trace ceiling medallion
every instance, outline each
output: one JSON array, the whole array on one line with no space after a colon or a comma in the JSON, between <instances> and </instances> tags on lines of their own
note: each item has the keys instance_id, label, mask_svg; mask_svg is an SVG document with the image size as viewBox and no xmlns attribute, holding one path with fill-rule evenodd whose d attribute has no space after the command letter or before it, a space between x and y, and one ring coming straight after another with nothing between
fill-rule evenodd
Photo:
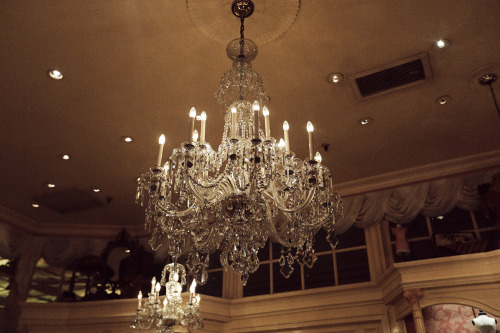
<instances>
[{"instance_id":1,"label":"ceiling medallion","mask_svg":"<svg viewBox=\"0 0 500 333\"><path fill-rule=\"evenodd\" d=\"M286 2L273 0L232 1L224 0L186 0L187 11L193 23L203 35L201 37L206 37L222 45L227 45L228 41L234 39L234 35L233 31L239 26L239 22L242 17L249 18L249 23L252 22L251 26L245 27L245 33L251 38L254 43L260 47L277 39L284 35L290 28L294 22L300 9L300 0L287 0ZM229 10L233 11L233 15L228 15ZM239 17L236 21L234 16Z\"/></svg>"},{"instance_id":2,"label":"ceiling medallion","mask_svg":"<svg viewBox=\"0 0 500 333\"><path fill-rule=\"evenodd\" d=\"M159 285L154 280L148 300L144 306L139 296L137 313L133 327L151 327L150 322L156 322L161 332L171 332L172 325L179 323L190 328L198 328L200 321L198 307L200 301L191 301L183 309L177 294L185 283L185 266L192 274L197 284L207 283L209 259L217 251L222 266L240 275L243 286L259 266L258 251L271 239L282 246L279 262L281 273L287 278L292 274L294 262L311 267L317 259L313 246L316 232L322 228L326 231L326 239L334 249L338 243L334 229L335 221L341 218L343 211L341 198L333 189L332 177L328 168L322 164L321 154L315 153L313 137L314 126L310 121L305 128L307 132L309 153L305 160L297 158L290 148L290 126L286 120L283 124L283 138L278 141L271 135L267 94L261 76L252 69L251 61L258 55L257 45L244 37L244 16L251 14L250 1L234 1L233 6L241 16L240 37L227 44L226 53L233 63L232 68L224 73L215 96L225 114L222 142L216 150L205 140L207 113L198 114L194 106L189 113L189 125L185 142L173 150L166 162L162 165L165 136L160 136L157 163L140 177L135 201L145 207L146 220L145 227L152 235L149 243L155 251L162 246L167 248L172 263L165 267ZM167 288L166 305L161 309L159 293L162 285Z\"/></svg>"}]
</instances>

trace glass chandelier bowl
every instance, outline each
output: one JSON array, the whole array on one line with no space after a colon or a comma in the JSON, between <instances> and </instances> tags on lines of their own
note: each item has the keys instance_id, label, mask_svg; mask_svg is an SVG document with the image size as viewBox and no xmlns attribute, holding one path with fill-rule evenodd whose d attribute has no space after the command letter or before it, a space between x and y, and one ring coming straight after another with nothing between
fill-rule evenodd
<instances>
[{"instance_id":1,"label":"glass chandelier bowl","mask_svg":"<svg viewBox=\"0 0 500 333\"><path fill-rule=\"evenodd\" d=\"M249 276L259 268L258 250L270 239L282 245L281 267L284 277L290 276L295 261L311 267L316 259L313 248L314 236L321 227L327 231L327 239L332 247L338 245L333 225L342 215L342 203L340 197L333 189L332 177L328 168L321 164L321 156L317 153L313 156L312 124L308 124L309 140L309 158L304 161L295 157L289 148L288 122L284 131L285 142L279 143L270 135L269 122L268 98L260 75L252 69L251 61L257 56L258 49L255 43L243 37L243 17L241 36L228 44L226 51L234 65L222 75L215 97L225 114L222 141L216 151L205 140L206 115L200 115L200 136L195 128L196 111L193 107L190 112L190 124L187 140L174 150L165 163L161 166L163 144L161 142L158 163L140 177L136 200L145 207L146 227L153 234L150 243L154 249L165 245L175 264L183 253L182 249L188 249L186 265L200 285L206 281L209 256L217 250L221 250L220 261L223 267L232 269L239 274L244 286Z\"/></svg>"}]
</instances>

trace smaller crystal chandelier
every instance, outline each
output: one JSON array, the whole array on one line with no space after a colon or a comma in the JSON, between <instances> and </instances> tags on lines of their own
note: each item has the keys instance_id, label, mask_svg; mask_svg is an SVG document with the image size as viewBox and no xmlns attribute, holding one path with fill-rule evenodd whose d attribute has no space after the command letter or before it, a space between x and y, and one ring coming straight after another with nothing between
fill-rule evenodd
<instances>
[{"instance_id":1,"label":"smaller crystal chandelier","mask_svg":"<svg viewBox=\"0 0 500 333\"><path fill-rule=\"evenodd\" d=\"M136 315L132 321L130 326L133 328L146 330L151 329L155 324L157 333L174 333L173 327L181 325L191 330L199 329L203 329L204 325L199 311L200 296L195 294L196 282L194 279L190 289L188 302L183 308L181 294L183 285L186 285L186 272L183 265L174 263L170 263L165 266L162 273L162 277L160 282L156 282L155 276L151 283L151 289L147 301L143 302L142 297L142 292L139 292L138 299L138 305ZM161 285L165 287L166 293L162 302L160 296ZM168 282L166 282L166 275L168 271Z\"/></svg>"}]
</instances>

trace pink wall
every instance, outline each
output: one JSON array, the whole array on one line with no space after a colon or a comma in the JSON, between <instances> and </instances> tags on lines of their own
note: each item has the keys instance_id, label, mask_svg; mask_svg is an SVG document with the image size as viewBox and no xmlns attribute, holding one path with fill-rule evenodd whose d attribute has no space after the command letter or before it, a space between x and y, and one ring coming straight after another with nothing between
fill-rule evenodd
<instances>
[{"instance_id":1,"label":"pink wall","mask_svg":"<svg viewBox=\"0 0 500 333\"><path fill-rule=\"evenodd\" d=\"M469 306L453 304L442 304L440 305L436 305L425 308L422 312L427 333L478 333L471 320L477 316L478 310ZM415 331L411 314L406 320L407 333L414 333ZM500 330L500 325L497 324L497 330ZM496 317L490 314L486 314L490 317ZM497 317L497 322L500 320Z\"/></svg>"}]
</instances>

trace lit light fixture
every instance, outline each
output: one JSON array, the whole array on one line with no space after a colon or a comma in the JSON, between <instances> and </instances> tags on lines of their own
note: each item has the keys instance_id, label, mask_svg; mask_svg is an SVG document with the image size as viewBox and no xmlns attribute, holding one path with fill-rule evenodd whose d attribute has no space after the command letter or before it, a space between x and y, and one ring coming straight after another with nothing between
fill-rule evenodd
<instances>
[{"instance_id":1,"label":"lit light fixture","mask_svg":"<svg viewBox=\"0 0 500 333\"><path fill-rule=\"evenodd\" d=\"M148 330L154 325L158 333L174 333L173 327L179 325L185 326L190 330L203 329L204 323L201 317L199 308L200 300L200 295L195 293L196 284L196 280L193 281L189 290L189 300L185 306L182 305L182 298L181 294L183 285L186 285L186 272L183 265L176 263L170 263L164 267L160 282L157 282L154 276L151 282L151 290L147 299L143 303L141 291L138 295L138 303L135 317L132 321L130 326L134 328ZM160 296L161 286L165 286L166 293L162 302ZM168 271L168 282L165 280Z\"/></svg>"},{"instance_id":2,"label":"lit light fixture","mask_svg":"<svg viewBox=\"0 0 500 333\"><path fill-rule=\"evenodd\" d=\"M92 188L93 192L97 193L101 191L100 190L99 188L93 188L93 190Z\"/></svg>"},{"instance_id":3,"label":"lit light fixture","mask_svg":"<svg viewBox=\"0 0 500 333\"><path fill-rule=\"evenodd\" d=\"M333 73L328 76L328 82L331 83L339 83L343 81L343 75L340 73Z\"/></svg>"},{"instance_id":4,"label":"lit light fixture","mask_svg":"<svg viewBox=\"0 0 500 333\"><path fill-rule=\"evenodd\" d=\"M123 141L127 143L131 143L133 140L133 138L129 136L122 136L121 140L122 138L122 142Z\"/></svg>"},{"instance_id":5,"label":"lit light fixture","mask_svg":"<svg viewBox=\"0 0 500 333\"><path fill-rule=\"evenodd\" d=\"M55 188L55 184L51 183L48 183L45 185L49 188Z\"/></svg>"},{"instance_id":6,"label":"lit light fixture","mask_svg":"<svg viewBox=\"0 0 500 333\"><path fill-rule=\"evenodd\" d=\"M441 96L436 99L436 103L439 105L444 105L450 102L451 102L452 98L450 96L444 95L445 96Z\"/></svg>"},{"instance_id":7,"label":"lit light fixture","mask_svg":"<svg viewBox=\"0 0 500 333\"><path fill-rule=\"evenodd\" d=\"M371 124L373 122L373 118L369 117L365 117L361 119L360 118L359 123L364 126Z\"/></svg>"},{"instance_id":8,"label":"lit light fixture","mask_svg":"<svg viewBox=\"0 0 500 333\"><path fill-rule=\"evenodd\" d=\"M54 69L48 72L48 74L52 79L57 80L61 80L63 78L63 74L58 70Z\"/></svg>"},{"instance_id":9,"label":"lit light fixture","mask_svg":"<svg viewBox=\"0 0 500 333\"><path fill-rule=\"evenodd\" d=\"M61 154L61 158L64 160L69 160L70 158L71 157L67 154L63 154L62 156Z\"/></svg>"},{"instance_id":10,"label":"lit light fixture","mask_svg":"<svg viewBox=\"0 0 500 333\"><path fill-rule=\"evenodd\" d=\"M450 45L450 41L445 39L441 39L437 41L436 40L435 44L434 44L437 49L442 49L448 47Z\"/></svg>"},{"instance_id":11,"label":"lit light fixture","mask_svg":"<svg viewBox=\"0 0 500 333\"><path fill-rule=\"evenodd\" d=\"M32 203L32 207L34 208L38 208L41 206L37 203Z\"/></svg>"},{"instance_id":12,"label":"lit light fixture","mask_svg":"<svg viewBox=\"0 0 500 333\"><path fill-rule=\"evenodd\" d=\"M152 232L150 243L155 251L161 246L166 247L173 263L177 265L182 249L188 249L186 265L200 285L206 283L209 258L218 248L221 252L220 261L224 268L232 268L241 278L244 286L250 275L259 268L258 250L264 247L269 238L282 245L282 254L279 261L281 274L287 278L292 274L294 261L310 267L315 263L316 257L313 247L315 233L321 228L325 229L330 247L335 248L338 243L334 228L335 222L342 216L342 204L339 194L334 191L332 178L329 169L321 163L321 156L314 158L313 127L312 122L306 125L309 144L309 155L304 160L298 159L290 149L291 126L286 120L283 124L283 138L277 143L270 133L268 99L261 76L252 69L251 62L256 58L258 50L254 42L244 38L244 20L253 12L254 4L248 0L237 0L232 3L233 14L241 19L240 37L227 44L226 53L233 62L232 68L223 74L215 96L225 114L222 142L216 151L204 140L204 131L207 115L200 116L201 124L200 142L195 131L196 109L192 107L189 113L189 129L181 146L175 149L162 165L163 147L161 143L156 165L140 177L135 200L146 208L146 229ZM261 111L264 118L264 128L262 128Z\"/></svg>"},{"instance_id":13,"label":"lit light fixture","mask_svg":"<svg viewBox=\"0 0 500 333\"><path fill-rule=\"evenodd\" d=\"M500 108L494 91L492 85L497 79L497 75L494 73L487 73L489 74L485 74L479 78L479 83L482 85L488 85L490 89L491 94L496 110L499 116L500 116Z\"/></svg>"}]
</instances>

